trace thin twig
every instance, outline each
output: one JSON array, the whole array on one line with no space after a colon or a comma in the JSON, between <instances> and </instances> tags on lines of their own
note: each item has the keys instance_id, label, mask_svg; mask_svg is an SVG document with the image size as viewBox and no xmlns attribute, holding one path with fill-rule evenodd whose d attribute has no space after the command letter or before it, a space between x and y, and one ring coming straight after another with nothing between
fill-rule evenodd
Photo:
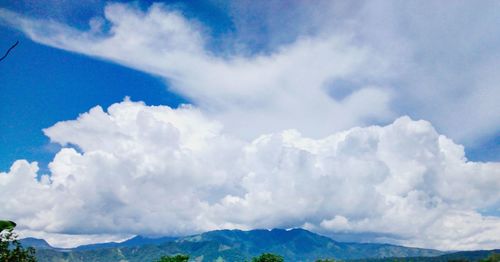
<instances>
[{"instance_id":1,"label":"thin twig","mask_svg":"<svg viewBox=\"0 0 500 262\"><path fill-rule=\"evenodd\" d=\"M5 54L5 55L0 58L0 62L1 61L6 58L10 51L14 48L19 44L19 41L15 41L17 42L9 48Z\"/></svg>"}]
</instances>

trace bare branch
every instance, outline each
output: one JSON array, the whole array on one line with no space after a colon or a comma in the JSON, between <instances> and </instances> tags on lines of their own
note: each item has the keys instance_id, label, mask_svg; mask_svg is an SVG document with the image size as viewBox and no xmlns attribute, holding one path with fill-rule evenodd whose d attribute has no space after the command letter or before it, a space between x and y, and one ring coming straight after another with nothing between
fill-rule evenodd
<instances>
[{"instance_id":1,"label":"bare branch","mask_svg":"<svg viewBox=\"0 0 500 262\"><path fill-rule=\"evenodd\" d=\"M10 47L4 55L4 57L3 55L0 59L1 62L3 60L8 56L9 52L19 44L19 41L16 41L16 43Z\"/></svg>"}]
</instances>

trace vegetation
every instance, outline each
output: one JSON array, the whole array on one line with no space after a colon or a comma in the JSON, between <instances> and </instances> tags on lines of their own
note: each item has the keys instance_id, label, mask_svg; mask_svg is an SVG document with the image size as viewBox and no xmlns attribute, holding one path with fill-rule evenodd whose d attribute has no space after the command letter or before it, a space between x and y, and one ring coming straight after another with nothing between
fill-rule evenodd
<instances>
[{"instance_id":1,"label":"vegetation","mask_svg":"<svg viewBox=\"0 0 500 262\"><path fill-rule=\"evenodd\" d=\"M269 253L265 253L261 255L252 259L252 262L284 262L284 258L281 256Z\"/></svg>"},{"instance_id":2,"label":"vegetation","mask_svg":"<svg viewBox=\"0 0 500 262\"><path fill-rule=\"evenodd\" d=\"M10 221L0 220L0 261L5 262L35 262L35 249L30 247L25 249L17 239L17 234L12 231L16 225L14 222Z\"/></svg>"},{"instance_id":3,"label":"vegetation","mask_svg":"<svg viewBox=\"0 0 500 262\"><path fill-rule=\"evenodd\" d=\"M188 262L189 258L189 256L185 255L178 255L174 256L163 256L158 260L155 262Z\"/></svg>"},{"instance_id":4,"label":"vegetation","mask_svg":"<svg viewBox=\"0 0 500 262\"><path fill-rule=\"evenodd\" d=\"M481 262L500 262L500 253L494 253L490 254L486 259L481 260Z\"/></svg>"},{"instance_id":5,"label":"vegetation","mask_svg":"<svg viewBox=\"0 0 500 262\"><path fill-rule=\"evenodd\" d=\"M0 220L0 232L3 232L4 230L11 231L15 228L16 225L17 224L12 221L4 220Z\"/></svg>"},{"instance_id":6,"label":"vegetation","mask_svg":"<svg viewBox=\"0 0 500 262\"><path fill-rule=\"evenodd\" d=\"M269 253L264 253L259 256L252 259L252 262L284 262L284 258L281 256L275 254ZM157 262L188 262L189 260L189 256L185 255L177 255L175 256L163 256L158 260L154 261ZM335 260L331 259L319 259L314 262L335 262ZM485 262L490 262L489 260L487 261L485 259Z\"/></svg>"},{"instance_id":7,"label":"vegetation","mask_svg":"<svg viewBox=\"0 0 500 262\"><path fill-rule=\"evenodd\" d=\"M124 245L110 246L106 248L98 248L67 251L62 252L55 249L37 249L37 258L41 262L65 261L69 262L94 261L117 261L124 260L132 262L157 261L162 255L177 254L185 254L190 256L190 261L249 261L265 253L277 254L282 256L284 261L315 261L319 259L333 258L344 261L348 260L390 257L424 257L442 255L443 252L433 250L409 248L383 244L368 244L346 243L337 242L329 238L301 229L284 230L279 229L271 230L253 230L249 231L233 230L220 230L207 232L198 235L180 238L147 244ZM476 260L486 258L489 254L482 256Z\"/></svg>"}]
</instances>

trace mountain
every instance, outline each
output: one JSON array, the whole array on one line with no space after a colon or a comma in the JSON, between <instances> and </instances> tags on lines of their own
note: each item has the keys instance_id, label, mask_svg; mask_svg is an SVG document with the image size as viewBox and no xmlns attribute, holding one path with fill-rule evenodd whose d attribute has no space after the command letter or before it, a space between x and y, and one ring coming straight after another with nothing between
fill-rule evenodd
<instances>
[{"instance_id":1,"label":"mountain","mask_svg":"<svg viewBox=\"0 0 500 262\"><path fill-rule=\"evenodd\" d=\"M183 238L178 240L180 242L186 241L195 242L214 242L220 244L220 249L225 249L227 250L236 249L246 258L253 257L265 252L275 253L284 256L287 261L309 261L321 258L354 259L357 258L380 257L433 256L443 254L443 252L434 250L402 247L393 245L383 244L344 243L335 241L330 238L316 234L306 230L302 229L282 230L284 229L275 229L271 230L253 230L249 231L233 230L225 230L213 231L190 237Z\"/></svg>"},{"instance_id":2,"label":"mountain","mask_svg":"<svg viewBox=\"0 0 500 262\"><path fill-rule=\"evenodd\" d=\"M73 251L81 251L101 249L112 248L131 247L149 245L158 245L162 244L166 242L173 241L177 239L176 237L168 237L152 238L141 236L140 235L121 242L110 242L91 244L87 245L83 245L73 248L59 248L53 247L43 239L33 238L25 238L20 240L21 244L25 247L32 247L36 249L52 249L52 250L68 252Z\"/></svg>"},{"instance_id":3,"label":"mountain","mask_svg":"<svg viewBox=\"0 0 500 262\"><path fill-rule=\"evenodd\" d=\"M92 250L105 248L122 247L130 247L148 245L159 245L167 242L176 240L178 238L172 237L149 238L142 236L136 236L132 238L122 242L113 242L101 243L86 245L79 246L73 249L74 250L82 251L85 250Z\"/></svg>"},{"instance_id":4,"label":"mountain","mask_svg":"<svg viewBox=\"0 0 500 262\"><path fill-rule=\"evenodd\" d=\"M446 262L453 261L457 262L468 261L480 261L487 258L493 254L500 254L500 249L496 249L492 250L487 250L465 251L455 252L433 257L406 257L388 258L366 259L354 260L351 262L391 262L395 261L402 262ZM500 261L497 256L495 261Z\"/></svg>"},{"instance_id":5,"label":"mountain","mask_svg":"<svg viewBox=\"0 0 500 262\"><path fill-rule=\"evenodd\" d=\"M437 257L430 261L438 262L451 261L478 261L482 259L484 259L488 257L492 254L500 254L500 249L495 249L493 250L485 250L469 251L465 251L457 252L449 254L442 255ZM498 261L500 260L496 260L494 261Z\"/></svg>"},{"instance_id":6,"label":"mountain","mask_svg":"<svg viewBox=\"0 0 500 262\"><path fill-rule=\"evenodd\" d=\"M53 247L43 239L29 237L27 238L21 239L20 242L21 243L23 247L32 247L38 250L41 249L54 249L54 247Z\"/></svg>"},{"instance_id":7,"label":"mountain","mask_svg":"<svg viewBox=\"0 0 500 262\"><path fill-rule=\"evenodd\" d=\"M266 252L270 252L284 256L286 261L314 261L321 258L356 259L398 257L428 257L441 255L445 252L427 249L411 248L386 244L345 243L335 241L330 238L302 229L285 230L281 229L271 230L253 230L249 231L233 230L220 230L207 232L200 234L176 239L168 238L153 240L142 237L136 237L121 243L107 243L81 247L76 248L70 251L62 252L56 250L44 249L37 250L38 261L49 261L53 262L60 261L125 261L150 262L164 255L187 254L195 261L244 261Z\"/></svg>"}]
</instances>

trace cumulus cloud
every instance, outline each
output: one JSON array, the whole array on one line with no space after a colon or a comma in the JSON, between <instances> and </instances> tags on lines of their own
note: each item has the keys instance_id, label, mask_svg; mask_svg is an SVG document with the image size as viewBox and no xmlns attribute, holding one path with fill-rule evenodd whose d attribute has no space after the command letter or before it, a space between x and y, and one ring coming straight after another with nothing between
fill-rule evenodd
<instances>
[{"instance_id":1,"label":"cumulus cloud","mask_svg":"<svg viewBox=\"0 0 500 262\"><path fill-rule=\"evenodd\" d=\"M165 78L170 89L189 99L194 105L173 109L166 106L152 107L126 100L107 109L95 107L75 120L60 122L44 130L50 140L63 146L49 165L50 174L40 174L36 162L16 161L8 172L0 173L0 213L20 223L20 229L29 234L42 234L63 245L106 239L121 239L131 234L176 235L221 228L292 227L301 226L327 234L369 234L368 240L446 249L499 248L500 218L481 214L478 210L500 209L500 163L467 162L463 147L449 138L469 144L495 134L500 124L498 79L499 29L493 26L498 19L498 2L444 4L415 2L362 1L345 4L324 1L315 6L299 1L289 4L277 18L275 10L285 8L275 1L249 6L243 2L227 4L224 8L232 15L236 31L228 41L228 50L214 50L205 25L168 6L153 3L146 11L131 5L115 3L106 5L104 16L89 20L89 30L80 30L52 20L38 20L0 8L0 22L19 29L36 42L110 61ZM402 117L392 122L395 116L407 114L415 118L430 119L440 133L428 122ZM253 18L257 12L266 18L258 22Z\"/></svg>"},{"instance_id":2,"label":"cumulus cloud","mask_svg":"<svg viewBox=\"0 0 500 262\"><path fill-rule=\"evenodd\" d=\"M51 176L38 174L37 164L21 160L15 162L8 173L0 173L0 211L6 218L16 220L26 232L45 232L49 234L95 236L119 238L129 234L180 235L221 228L237 228L306 227L325 234L370 232L374 234L372 241L380 240L416 246L450 249L497 248L499 240L500 218L480 215L476 210L500 206L500 163L472 163L464 157L463 147L437 132L429 122L402 117L390 125L348 129L319 139L306 137L294 129L262 135L249 142L239 139L224 131L223 125L193 106L185 106L175 109L164 106L150 106L126 100L104 110L98 106L74 120L60 122L44 130L51 140L63 146L49 166Z\"/></svg>"}]
</instances>

